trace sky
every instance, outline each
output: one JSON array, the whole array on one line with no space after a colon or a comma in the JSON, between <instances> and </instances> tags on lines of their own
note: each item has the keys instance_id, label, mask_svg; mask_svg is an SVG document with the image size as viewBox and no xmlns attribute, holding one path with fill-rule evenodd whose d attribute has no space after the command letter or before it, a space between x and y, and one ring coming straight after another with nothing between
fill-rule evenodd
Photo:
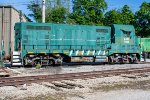
<instances>
[{"instance_id":1,"label":"sky","mask_svg":"<svg viewBox=\"0 0 150 100\"><path fill-rule=\"evenodd\" d=\"M108 4L108 9L106 10L117 9L121 8L125 5L128 5L134 13L135 12L140 9L139 8L139 7L142 3L143 2L145 1L150 3L150 0L105 0ZM27 8L27 6L30 2L31 1L33 0L0 0L0 5L11 5L17 9L18 10L22 10L22 12L28 16L29 13L31 13Z\"/></svg>"},{"instance_id":2,"label":"sky","mask_svg":"<svg viewBox=\"0 0 150 100\"><path fill-rule=\"evenodd\" d=\"M105 0L108 4L108 10L112 9L119 8L123 7L124 5L128 5L134 13L135 12L138 10L139 10L139 6L145 1L149 3L150 3L150 0Z\"/></svg>"}]
</instances>

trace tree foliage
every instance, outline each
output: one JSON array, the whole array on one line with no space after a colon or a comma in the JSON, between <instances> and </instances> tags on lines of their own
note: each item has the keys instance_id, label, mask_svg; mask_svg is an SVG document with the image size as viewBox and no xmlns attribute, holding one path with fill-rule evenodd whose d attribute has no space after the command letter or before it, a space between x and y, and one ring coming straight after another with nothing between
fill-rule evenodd
<instances>
[{"instance_id":1,"label":"tree foliage","mask_svg":"<svg viewBox=\"0 0 150 100\"><path fill-rule=\"evenodd\" d=\"M104 23L105 25L120 24L133 24L135 20L134 13L130 10L129 6L125 5L120 9L116 10L117 9L111 10L105 13Z\"/></svg>"},{"instance_id":2,"label":"tree foliage","mask_svg":"<svg viewBox=\"0 0 150 100\"><path fill-rule=\"evenodd\" d=\"M143 36L141 37L145 37L150 36L150 3L145 2L144 1L140 7L140 10L135 13L136 18L135 27L136 25L136 30L137 34Z\"/></svg>"},{"instance_id":3,"label":"tree foliage","mask_svg":"<svg viewBox=\"0 0 150 100\"><path fill-rule=\"evenodd\" d=\"M67 12L65 8L63 7L57 7L55 8L51 9L53 10L49 10L49 13L48 11L46 18L47 16L46 21L47 22L60 23L65 23L66 16Z\"/></svg>"},{"instance_id":4,"label":"tree foliage","mask_svg":"<svg viewBox=\"0 0 150 100\"><path fill-rule=\"evenodd\" d=\"M121 18L121 23L124 24L133 24L135 20L135 17L133 12L131 11L129 6L128 5L124 5L120 12L120 18L121 16L120 20Z\"/></svg>"},{"instance_id":5,"label":"tree foliage","mask_svg":"<svg viewBox=\"0 0 150 100\"><path fill-rule=\"evenodd\" d=\"M40 6L39 2L33 1L30 2L32 3L28 5L28 9L33 13L29 14L30 17L34 17L32 18L37 22L41 22L42 21L41 16L42 18L42 10Z\"/></svg>"},{"instance_id":6,"label":"tree foliage","mask_svg":"<svg viewBox=\"0 0 150 100\"><path fill-rule=\"evenodd\" d=\"M121 23L120 18L120 14L117 10L113 9L115 10L111 10L105 13L104 24L105 25L119 24Z\"/></svg>"},{"instance_id":7,"label":"tree foliage","mask_svg":"<svg viewBox=\"0 0 150 100\"><path fill-rule=\"evenodd\" d=\"M103 18L103 13L104 11L107 7L107 2L106 4L105 0L73 0L73 11L70 16L71 19L74 19L77 24L91 24L89 25L94 24L103 24L102 20Z\"/></svg>"},{"instance_id":8,"label":"tree foliage","mask_svg":"<svg viewBox=\"0 0 150 100\"><path fill-rule=\"evenodd\" d=\"M69 0L46 0L46 22L60 23L64 23L66 21L66 17L68 13L67 8L64 7L67 2L69 2ZM28 9L33 12L31 13L33 14L29 14L29 16L33 17L36 22L41 22L42 20L42 2L39 2L38 0L34 0L28 5Z\"/></svg>"}]
</instances>

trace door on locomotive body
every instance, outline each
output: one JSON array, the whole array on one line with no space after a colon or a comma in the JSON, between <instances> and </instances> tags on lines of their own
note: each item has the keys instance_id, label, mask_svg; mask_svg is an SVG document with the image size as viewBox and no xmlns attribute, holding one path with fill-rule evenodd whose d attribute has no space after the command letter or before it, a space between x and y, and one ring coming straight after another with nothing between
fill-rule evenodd
<instances>
[{"instance_id":1,"label":"door on locomotive body","mask_svg":"<svg viewBox=\"0 0 150 100\"><path fill-rule=\"evenodd\" d=\"M106 48L110 47L110 40L111 42L110 37L110 29L111 31L110 27L100 26L96 28L96 45L99 46L100 49L108 49Z\"/></svg>"}]
</instances>

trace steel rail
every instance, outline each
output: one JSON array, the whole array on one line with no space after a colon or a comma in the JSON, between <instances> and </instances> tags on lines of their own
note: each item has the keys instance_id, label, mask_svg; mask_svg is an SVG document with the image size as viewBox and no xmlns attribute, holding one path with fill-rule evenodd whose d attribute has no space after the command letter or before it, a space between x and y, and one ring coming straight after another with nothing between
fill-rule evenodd
<instances>
[{"instance_id":1,"label":"steel rail","mask_svg":"<svg viewBox=\"0 0 150 100\"><path fill-rule=\"evenodd\" d=\"M122 69L108 70L98 71L86 72L70 73L61 74L47 75L30 76L14 77L12 77L0 78L0 86L14 86L26 84L36 83L45 82L49 82L58 81L65 80L82 79L86 78L101 77L106 77L112 75L110 76L114 75L113 76L124 74L128 74L141 73L150 72L150 67L145 67L141 68L134 68Z\"/></svg>"}]
</instances>

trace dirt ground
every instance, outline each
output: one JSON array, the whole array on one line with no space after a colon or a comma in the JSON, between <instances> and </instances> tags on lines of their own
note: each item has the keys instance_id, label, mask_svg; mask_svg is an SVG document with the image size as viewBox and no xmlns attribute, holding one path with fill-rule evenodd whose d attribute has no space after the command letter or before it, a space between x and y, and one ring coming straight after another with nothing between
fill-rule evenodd
<instances>
[{"instance_id":1,"label":"dirt ground","mask_svg":"<svg viewBox=\"0 0 150 100\"><path fill-rule=\"evenodd\" d=\"M45 82L37 84L33 83L28 85L24 84L25 85L15 87L11 86L0 87L0 100L150 100L150 73L145 73L143 74L137 74L127 75L113 76L97 78L90 79L86 79L82 80L80 79L69 81L70 80L65 80L60 82L56 82L50 83ZM69 87L62 87L55 85L53 85L57 83L66 84L73 84L73 86L67 85Z\"/></svg>"},{"instance_id":2,"label":"dirt ground","mask_svg":"<svg viewBox=\"0 0 150 100\"><path fill-rule=\"evenodd\" d=\"M59 74L70 73L84 72L95 71L109 70L120 69L131 68L135 68L150 67L149 64L119 64L111 65L105 64L107 65L102 64L100 65L77 65L73 66L67 65L63 66L59 66L51 67L53 66L43 67L39 69L37 69L34 67L23 68L25 67L18 68L18 67L7 68L8 72L10 72L10 77L25 76L43 75Z\"/></svg>"}]
</instances>

